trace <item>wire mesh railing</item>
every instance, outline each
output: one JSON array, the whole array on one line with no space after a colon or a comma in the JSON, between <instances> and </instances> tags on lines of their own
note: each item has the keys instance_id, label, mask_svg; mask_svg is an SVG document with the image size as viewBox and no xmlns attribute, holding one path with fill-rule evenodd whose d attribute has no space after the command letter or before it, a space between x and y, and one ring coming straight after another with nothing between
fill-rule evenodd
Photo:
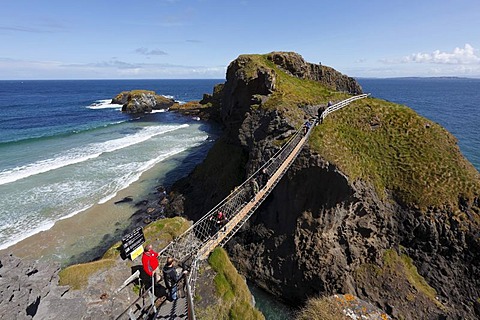
<instances>
[{"instance_id":1,"label":"wire mesh railing","mask_svg":"<svg viewBox=\"0 0 480 320\"><path fill-rule=\"evenodd\" d=\"M274 188L286 172L300 151L303 144L307 140L316 121L320 122L329 114L346 106L356 100L368 97L370 94L362 94L342 101L326 109L322 114L320 119L309 119L300 130L294 131L286 143L267 161L251 175L240 185L234 188L231 193L183 233L163 249L159 254L160 265L165 264L168 257L172 257L189 270L185 285L189 315L189 319L195 319L193 304L193 299L200 261L200 257L205 256L218 244L223 245L237 232ZM247 213L236 217L252 199L256 200ZM227 221L236 220L234 226L226 229ZM224 233L220 242L214 242L220 232ZM254 199L261 189L262 199ZM294 150L295 154L285 163ZM224 222L220 221L221 216Z\"/></svg>"},{"instance_id":2,"label":"wire mesh railing","mask_svg":"<svg viewBox=\"0 0 480 320\"><path fill-rule=\"evenodd\" d=\"M172 242L160 252L160 256L165 259L171 256L178 261L183 262L189 257L194 254L209 240L216 235L217 231L221 231L223 225L218 220L219 212L226 222L233 219L246 203L250 201L258 190L264 186L266 182L281 165L298 143L304 136L304 127L293 133L290 138L278 152L262 166L240 185L236 187L231 193L181 235ZM314 126L311 121L309 127Z\"/></svg>"}]
</instances>

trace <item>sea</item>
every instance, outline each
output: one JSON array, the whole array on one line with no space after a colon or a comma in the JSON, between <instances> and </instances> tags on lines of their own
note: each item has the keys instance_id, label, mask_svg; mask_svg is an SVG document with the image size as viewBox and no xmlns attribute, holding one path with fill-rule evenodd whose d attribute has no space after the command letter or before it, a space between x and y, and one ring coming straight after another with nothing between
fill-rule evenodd
<instances>
[{"instance_id":1,"label":"sea","mask_svg":"<svg viewBox=\"0 0 480 320\"><path fill-rule=\"evenodd\" d=\"M143 172L176 156L212 140L212 131L204 122L170 112L158 112L133 116L121 112L121 105L111 104L112 98L122 91L137 89L151 90L180 102L200 100L204 93L211 93L213 86L223 80L94 80L60 81L0 81L0 250L36 233L51 228L55 222L77 214L97 204L105 203L120 191L139 179Z\"/></svg>"},{"instance_id":2,"label":"sea","mask_svg":"<svg viewBox=\"0 0 480 320\"><path fill-rule=\"evenodd\" d=\"M124 90L142 89L151 90L181 102L201 99L204 93L211 93L214 85L224 80L51 80L47 81L0 81L0 249L4 249L40 231L50 229L55 222L75 215L95 205L104 203L137 180L146 171L153 167L164 167L164 171L172 170L172 159L193 152L197 148L210 144L215 138L216 131L202 121L167 111L138 115L122 114L120 105L111 104L112 97ZM392 79L357 79L365 91L375 97L409 106L421 115L439 123L456 136L462 153L480 171L480 79L448 78L396 78ZM268 320L281 320L293 318L293 311L251 284L258 306ZM180 170L179 176L187 174L193 168L178 160L176 170ZM202 160L200 154L193 162Z\"/></svg>"}]
</instances>

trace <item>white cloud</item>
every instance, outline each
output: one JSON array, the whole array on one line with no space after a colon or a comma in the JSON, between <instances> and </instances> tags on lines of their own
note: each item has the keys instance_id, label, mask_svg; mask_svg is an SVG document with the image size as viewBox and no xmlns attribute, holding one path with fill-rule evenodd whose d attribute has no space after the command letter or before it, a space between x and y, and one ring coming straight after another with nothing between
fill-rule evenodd
<instances>
[{"instance_id":1,"label":"white cloud","mask_svg":"<svg viewBox=\"0 0 480 320\"><path fill-rule=\"evenodd\" d=\"M414 62L417 63L445 64L456 65L471 65L480 64L480 55L478 54L478 50L474 49L471 45L467 43L462 49L457 47L451 52L441 52L440 50L436 50L431 53L418 53L412 54L401 59L401 62L406 63ZM389 62L386 59L385 62Z\"/></svg>"}]
</instances>

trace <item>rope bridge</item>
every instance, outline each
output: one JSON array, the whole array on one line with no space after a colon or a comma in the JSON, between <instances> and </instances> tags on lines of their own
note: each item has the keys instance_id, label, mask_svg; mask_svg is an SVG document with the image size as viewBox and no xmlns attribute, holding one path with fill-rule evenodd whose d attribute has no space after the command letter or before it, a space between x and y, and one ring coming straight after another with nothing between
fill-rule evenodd
<instances>
[{"instance_id":1,"label":"rope bridge","mask_svg":"<svg viewBox=\"0 0 480 320\"><path fill-rule=\"evenodd\" d=\"M235 188L231 193L181 235L159 252L160 267L164 265L168 257L172 257L181 264L189 266L190 271L186 279L185 288L186 294L184 298L177 300L171 305L165 304L156 312L155 317L161 319L171 319L171 315L176 315L175 319L195 319L193 308L193 299L200 261L206 259L216 246L222 246L237 233L254 212L261 204L275 187L299 154L309 136L314 125L328 114L341 108L353 101L369 96L365 94L344 100L326 109L320 119L309 119L303 127L296 131L277 153L240 185ZM220 222L218 218L220 211L223 218Z\"/></svg>"}]
</instances>

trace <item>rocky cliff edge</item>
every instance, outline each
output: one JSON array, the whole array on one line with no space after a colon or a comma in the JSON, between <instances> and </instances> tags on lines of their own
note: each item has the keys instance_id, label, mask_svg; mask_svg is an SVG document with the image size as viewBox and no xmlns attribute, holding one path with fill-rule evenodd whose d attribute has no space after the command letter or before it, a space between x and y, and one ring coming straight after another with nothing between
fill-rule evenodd
<instances>
[{"instance_id":1,"label":"rocky cliff edge","mask_svg":"<svg viewBox=\"0 0 480 320\"><path fill-rule=\"evenodd\" d=\"M365 99L327 117L324 123L314 129L309 142L286 175L237 236L229 242L228 249L236 266L247 278L290 304L302 305L309 297L339 293L355 295L378 306L391 316L398 319L438 319L453 318L474 319L480 315L480 224L479 205L480 183L479 173L460 153L455 138L439 125L419 116L409 108L377 99ZM339 101L362 90L356 81L328 67L306 63L298 54L276 52L264 55L242 55L230 64L225 83L215 88L213 95L204 97L204 102L219 108L225 133L211 150L205 161L186 179L176 185L177 190L185 196L185 214L197 220L273 155L304 119L313 116L330 101Z\"/></svg>"}]
</instances>

